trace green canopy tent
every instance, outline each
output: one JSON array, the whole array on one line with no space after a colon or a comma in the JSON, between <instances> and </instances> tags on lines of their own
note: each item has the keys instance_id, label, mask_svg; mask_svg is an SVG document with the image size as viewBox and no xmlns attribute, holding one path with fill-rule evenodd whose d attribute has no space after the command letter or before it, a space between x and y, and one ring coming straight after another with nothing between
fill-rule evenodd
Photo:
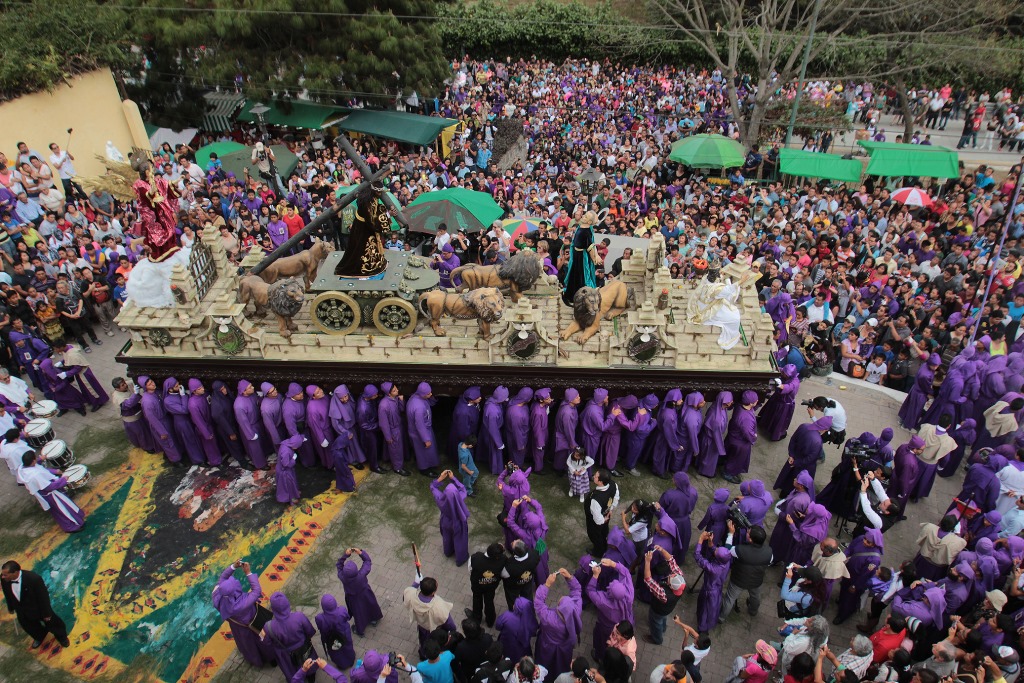
<instances>
[{"instance_id":1,"label":"green canopy tent","mask_svg":"<svg viewBox=\"0 0 1024 683\"><path fill-rule=\"evenodd\" d=\"M211 153L216 153L222 161L224 156L230 153L248 149L245 145L231 141L215 142L198 149L195 154L196 162L204 172L209 161Z\"/></svg>"},{"instance_id":2,"label":"green canopy tent","mask_svg":"<svg viewBox=\"0 0 1024 683\"><path fill-rule=\"evenodd\" d=\"M859 182L863 171L863 163L858 159L846 159L839 155L813 152L791 149L780 149L780 172L794 176L813 178L820 178L845 182Z\"/></svg>"},{"instance_id":3,"label":"green canopy tent","mask_svg":"<svg viewBox=\"0 0 1024 683\"><path fill-rule=\"evenodd\" d=\"M673 144L669 159L696 168L730 168L742 166L745 159L745 151L742 145L736 141L724 136L716 134L700 134L687 137Z\"/></svg>"},{"instance_id":4,"label":"green canopy tent","mask_svg":"<svg viewBox=\"0 0 1024 683\"><path fill-rule=\"evenodd\" d=\"M904 176L943 178L958 178L960 174L958 153L954 150L940 146L877 142L861 140L856 143L868 152L870 159L866 172L870 175L899 177Z\"/></svg>"},{"instance_id":5,"label":"green canopy tent","mask_svg":"<svg viewBox=\"0 0 1024 683\"><path fill-rule=\"evenodd\" d=\"M443 130L458 123L457 120L386 110L362 110L351 110L342 120L328 122L343 130L424 146L431 145Z\"/></svg>"},{"instance_id":6,"label":"green canopy tent","mask_svg":"<svg viewBox=\"0 0 1024 683\"><path fill-rule=\"evenodd\" d=\"M237 179L243 179L245 170L248 169L251 176L258 180L258 173L257 168L252 162L252 149L247 147L219 156L225 173L233 173ZM298 164L298 157L283 145L273 145L270 147L274 153L276 170L287 186L287 179Z\"/></svg>"},{"instance_id":7,"label":"green canopy tent","mask_svg":"<svg viewBox=\"0 0 1024 683\"><path fill-rule=\"evenodd\" d=\"M291 100L286 103L270 101L264 104L270 109L263 114L263 120L267 125L284 126L303 129L320 129L325 121L337 118L350 110L348 108L322 104L300 100ZM239 121L258 123L260 118L251 112L252 108L261 103L248 100L237 117Z\"/></svg>"},{"instance_id":8,"label":"green canopy tent","mask_svg":"<svg viewBox=\"0 0 1024 683\"><path fill-rule=\"evenodd\" d=\"M443 190L423 193L407 206L404 212L411 230L431 234L435 233L439 224L444 222L451 233L461 229L471 232L479 232L485 230L494 221L501 217L504 211L488 193L474 191L457 187Z\"/></svg>"}]
</instances>

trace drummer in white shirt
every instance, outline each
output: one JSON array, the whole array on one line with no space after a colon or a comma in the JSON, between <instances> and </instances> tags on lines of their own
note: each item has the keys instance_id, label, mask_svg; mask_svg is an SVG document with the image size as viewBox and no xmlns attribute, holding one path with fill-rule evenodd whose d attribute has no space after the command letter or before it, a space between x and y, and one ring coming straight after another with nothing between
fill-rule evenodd
<instances>
[{"instance_id":1,"label":"drummer in white shirt","mask_svg":"<svg viewBox=\"0 0 1024 683\"><path fill-rule=\"evenodd\" d=\"M24 441L21 438L20 430L16 428L9 428L6 432L3 441L0 441L0 456L6 463L12 475L19 485L24 485L20 476L20 470L22 466L23 454L27 451L32 450L30 446Z\"/></svg>"},{"instance_id":2,"label":"drummer in white shirt","mask_svg":"<svg viewBox=\"0 0 1024 683\"><path fill-rule=\"evenodd\" d=\"M11 376L9 370L5 368L0 368L0 395L10 403L18 407L22 413L27 415L32 402L34 401L34 395L26 382L20 378Z\"/></svg>"}]
</instances>

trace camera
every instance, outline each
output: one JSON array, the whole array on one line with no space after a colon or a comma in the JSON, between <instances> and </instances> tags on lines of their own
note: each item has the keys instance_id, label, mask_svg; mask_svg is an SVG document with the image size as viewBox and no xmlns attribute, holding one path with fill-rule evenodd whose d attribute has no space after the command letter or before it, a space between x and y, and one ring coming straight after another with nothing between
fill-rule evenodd
<instances>
[{"instance_id":1,"label":"camera","mask_svg":"<svg viewBox=\"0 0 1024 683\"><path fill-rule=\"evenodd\" d=\"M808 408L814 408L814 404L813 400L808 399L808 400L801 401L800 405L804 406Z\"/></svg>"},{"instance_id":2,"label":"camera","mask_svg":"<svg viewBox=\"0 0 1024 683\"><path fill-rule=\"evenodd\" d=\"M396 666L398 662L397 653L393 651L388 653L388 665L392 668Z\"/></svg>"},{"instance_id":3,"label":"camera","mask_svg":"<svg viewBox=\"0 0 1024 683\"><path fill-rule=\"evenodd\" d=\"M743 511L738 506L739 500L734 500L729 506L727 515L728 519L732 520L736 527L741 530L749 529L752 525L749 519Z\"/></svg>"}]
</instances>

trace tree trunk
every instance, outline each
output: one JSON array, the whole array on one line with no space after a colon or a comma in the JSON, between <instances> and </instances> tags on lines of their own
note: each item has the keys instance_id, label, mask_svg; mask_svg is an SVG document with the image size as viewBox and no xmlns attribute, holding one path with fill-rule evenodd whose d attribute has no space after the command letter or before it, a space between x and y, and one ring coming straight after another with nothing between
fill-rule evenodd
<instances>
[{"instance_id":1,"label":"tree trunk","mask_svg":"<svg viewBox=\"0 0 1024 683\"><path fill-rule=\"evenodd\" d=\"M909 144L912 138L914 129L914 117L909 99L907 86L904 77L899 75L894 78L894 85L900 97L901 110L904 120L904 125L903 140L904 144Z\"/></svg>"}]
</instances>

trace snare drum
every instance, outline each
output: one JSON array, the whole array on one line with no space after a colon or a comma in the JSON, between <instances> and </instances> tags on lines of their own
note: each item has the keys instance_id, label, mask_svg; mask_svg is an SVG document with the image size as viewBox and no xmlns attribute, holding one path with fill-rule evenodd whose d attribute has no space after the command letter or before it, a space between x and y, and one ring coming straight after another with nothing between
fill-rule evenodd
<instances>
[{"instance_id":1,"label":"snare drum","mask_svg":"<svg viewBox=\"0 0 1024 683\"><path fill-rule=\"evenodd\" d=\"M28 422L25 428L26 441L29 445L38 450L46 444L54 439L54 434L50 420L39 418Z\"/></svg>"},{"instance_id":2,"label":"snare drum","mask_svg":"<svg viewBox=\"0 0 1024 683\"><path fill-rule=\"evenodd\" d=\"M58 412L58 406L55 401L47 400L42 400L32 404L31 409L32 415L37 418L50 418L56 416Z\"/></svg>"},{"instance_id":3,"label":"snare drum","mask_svg":"<svg viewBox=\"0 0 1024 683\"><path fill-rule=\"evenodd\" d=\"M90 480L91 476L86 466L81 464L71 465L64 473L64 476L67 481L67 488L70 490L76 490L85 486Z\"/></svg>"},{"instance_id":4,"label":"snare drum","mask_svg":"<svg viewBox=\"0 0 1024 683\"><path fill-rule=\"evenodd\" d=\"M42 457L46 460L48 465L61 470L66 470L75 463L75 457L72 449L66 445L65 440L55 439L42 446L41 451Z\"/></svg>"}]
</instances>

